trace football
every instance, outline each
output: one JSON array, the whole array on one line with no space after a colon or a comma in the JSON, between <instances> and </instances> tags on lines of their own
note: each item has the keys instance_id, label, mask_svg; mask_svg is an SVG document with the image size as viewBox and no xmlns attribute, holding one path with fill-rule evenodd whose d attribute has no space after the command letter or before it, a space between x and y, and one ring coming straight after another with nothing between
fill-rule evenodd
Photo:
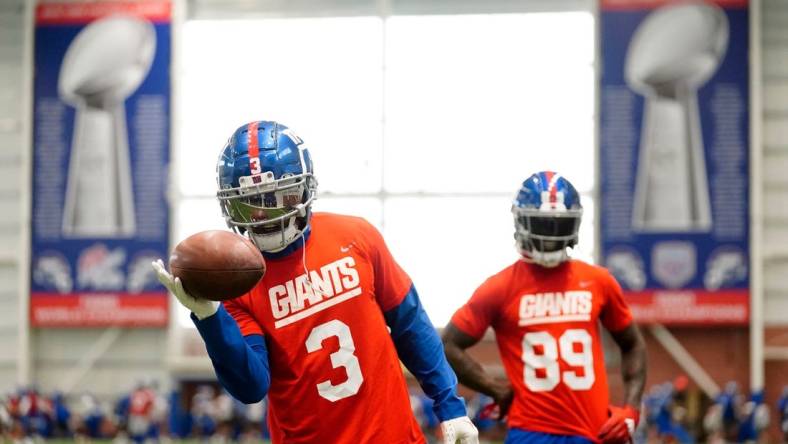
<instances>
[{"instance_id":1,"label":"football","mask_svg":"<svg viewBox=\"0 0 788 444\"><path fill-rule=\"evenodd\" d=\"M174 249L169 260L170 272L181 280L187 293L193 296L218 301L232 299L246 294L258 283L265 273L265 263L261 253L250 240L240 235L228 231L210 230L197 233L181 241Z\"/></svg>"}]
</instances>

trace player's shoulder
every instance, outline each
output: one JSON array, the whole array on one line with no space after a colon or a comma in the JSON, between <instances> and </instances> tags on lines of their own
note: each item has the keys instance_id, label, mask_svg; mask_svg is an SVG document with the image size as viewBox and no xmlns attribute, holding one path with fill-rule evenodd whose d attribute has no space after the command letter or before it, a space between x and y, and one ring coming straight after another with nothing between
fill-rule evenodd
<instances>
[{"instance_id":1,"label":"player's shoulder","mask_svg":"<svg viewBox=\"0 0 788 444\"><path fill-rule=\"evenodd\" d=\"M321 243L329 239L342 244L352 243L364 248L375 248L384 242L381 234L372 224L362 217L332 213L321 212L313 214L312 225L313 234L318 234L322 240Z\"/></svg>"},{"instance_id":2,"label":"player's shoulder","mask_svg":"<svg viewBox=\"0 0 788 444\"><path fill-rule=\"evenodd\" d=\"M478 288L483 289L494 290L498 291L510 287L513 282L517 281L516 275L521 271L520 269L524 263L519 260L505 267L499 271L489 276Z\"/></svg>"},{"instance_id":3,"label":"player's shoulder","mask_svg":"<svg viewBox=\"0 0 788 444\"><path fill-rule=\"evenodd\" d=\"M325 229L333 231L349 231L351 232L361 230L364 232L375 230L374 226L362 217L328 212L313 212L311 223L315 229Z\"/></svg>"},{"instance_id":4,"label":"player's shoulder","mask_svg":"<svg viewBox=\"0 0 788 444\"><path fill-rule=\"evenodd\" d=\"M590 263L577 259L571 259L570 262L573 273L583 276L585 278L590 278L604 280L609 280L613 278L609 270L604 267Z\"/></svg>"}]
</instances>

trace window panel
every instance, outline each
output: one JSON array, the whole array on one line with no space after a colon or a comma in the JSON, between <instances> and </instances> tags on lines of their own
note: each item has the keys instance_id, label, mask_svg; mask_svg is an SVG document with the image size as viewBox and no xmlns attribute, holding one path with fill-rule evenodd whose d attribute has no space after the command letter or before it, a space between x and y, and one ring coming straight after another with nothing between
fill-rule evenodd
<instances>
[{"instance_id":1,"label":"window panel","mask_svg":"<svg viewBox=\"0 0 788 444\"><path fill-rule=\"evenodd\" d=\"M380 176L382 76L382 19L368 17L360 18L293 19L242 21L190 21L184 27L183 52L183 72L181 82L177 173L179 190L187 195L215 193L214 172L217 158L227 139L238 126L251 120L276 120L292 128L304 139L314 158L322 189L339 192L368 192L380 189Z\"/></svg>"},{"instance_id":2,"label":"window panel","mask_svg":"<svg viewBox=\"0 0 788 444\"><path fill-rule=\"evenodd\" d=\"M462 305L486 278L514 262L517 258L513 237L514 228L510 211L511 199L502 197L447 198L409 198L388 198L385 203L385 239L396 260L411 277L418 291L425 309L436 326L444 326L458 307Z\"/></svg>"},{"instance_id":3,"label":"window panel","mask_svg":"<svg viewBox=\"0 0 788 444\"><path fill-rule=\"evenodd\" d=\"M593 18L585 13L560 14L510 14L479 16L456 16L392 17L386 21L386 123L385 186L388 191L507 192L527 175L539 169L572 170L581 189L591 189L592 167L586 173L573 171L573 164L593 165L593 122L594 96L593 49Z\"/></svg>"},{"instance_id":4,"label":"window panel","mask_svg":"<svg viewBox=\"0 0 788 444\"><path fill-rule=\"evenodd\" d=\"M228 229L223 216L218 202L215 197L206 197L208 198L186 199L181 200L177 205L176 213L177 217L172 240L173 246L187 237L198 232L208 230L224 230Z\"/></svg>"}]
</instances>

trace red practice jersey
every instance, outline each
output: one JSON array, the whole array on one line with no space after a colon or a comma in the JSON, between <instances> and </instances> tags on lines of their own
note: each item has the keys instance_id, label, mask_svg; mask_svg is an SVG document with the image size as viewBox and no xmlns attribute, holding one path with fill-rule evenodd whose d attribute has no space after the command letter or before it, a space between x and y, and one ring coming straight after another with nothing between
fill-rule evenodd
<instances>
[{"instance_id":1,"label":"red practice jersey","mask_svg":"<svg viewBox=\"0 0 788 444\"><path fill-rule=\"evenodd\" d=\"M271 374L269 421L273 443L425 443L424 438L412 414L406 384L396 351L382 313L399 305L411 288L411 280L393 259L379 232L364 219L325 213L315 213L311 220L311 233L305 247L283 258L267 260L267 270L261 282L247 295L224 303L227 310L237 322L243 335L260 334L265 335Z\"/></svg>"},{"instance_id":2,"label":"red practice jersey","mask_svg":"<svg viewBox=\"0 0 788 444\"><path fill-rule=\"evenodd\" d=\"M467 303L456 312L451 321L454 326L473 338L481 338L489 325L494 329L500 354L515 395L508 417L509 427L547 433L585 437L595 441L598 431L607 418L608 388L598 320L610 331L619 331L631 324L632 316L624 301L620 287L606 269L572 259L552 269L519 261L490 278L478 288Z\"/></svg>"}]
</instances>

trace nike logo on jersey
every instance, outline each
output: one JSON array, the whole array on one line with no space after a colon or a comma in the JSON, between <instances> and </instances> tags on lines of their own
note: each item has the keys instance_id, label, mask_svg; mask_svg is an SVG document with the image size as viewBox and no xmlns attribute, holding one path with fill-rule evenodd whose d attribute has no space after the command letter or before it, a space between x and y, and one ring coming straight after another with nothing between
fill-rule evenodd
<instances>
[{"instance_id":1,"label":"nike logo on jersey","mask_svg":"<svg viewBox=\"0 0 788 444\"><path fill-rule=\"evenodd\" d=\"M274 325L277 329L293 323L333 306L362 294L358 272L355 268L355 261L353 257L348 256L323 266L318 270L311 270L308 275L303 274L282 284L270 287L268 293L273 315L276 320Z\"/></svg>"},{"instance_id":2,"label":"nike logo on jersey","mask_svg":"<svg viewBox=\"0 0 788 444\"><path fill-rule=\"evenodd\" d=\"M592 293L588 291L568 291L564 292L554 292L527 294L521 297L518 326L525 326L552 323L579 321L589 321L592 308Z\"/></svg>"}]
</instances>

